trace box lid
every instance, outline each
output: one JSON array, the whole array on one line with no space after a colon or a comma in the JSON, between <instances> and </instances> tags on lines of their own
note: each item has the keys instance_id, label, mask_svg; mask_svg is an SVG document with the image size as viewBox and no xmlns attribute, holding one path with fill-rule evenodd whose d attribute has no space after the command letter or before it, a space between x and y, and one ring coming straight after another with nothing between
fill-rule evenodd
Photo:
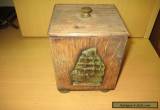
<instances>
[{"instance_id":1,"label":"box lid","mask_svg":"<svg viewBox=\"0 0 160 110\"><path fill-rule=\"evenodd\" d=\"M51 20L48 33L49 33L49 35L54 37L61 36L66 37L75 36L79 37L88 36L101 36L120 35L128 35L128 32L117 10L115 6L113 5L81 5L83 4L75 5L64 5L60 4L62 5L55 5L53 14Z\"/></svg>"}]
</instances>

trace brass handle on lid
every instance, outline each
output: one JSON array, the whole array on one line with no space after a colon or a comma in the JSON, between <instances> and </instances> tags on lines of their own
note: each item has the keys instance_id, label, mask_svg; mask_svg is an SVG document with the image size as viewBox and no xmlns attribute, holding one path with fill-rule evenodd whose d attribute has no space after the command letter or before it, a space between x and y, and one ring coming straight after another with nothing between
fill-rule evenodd
<instances>
[{"instance_id":1,"label":"brass handle on lid","mask_svg":"<svg viewBox=\"0 0 160 110\"><path fill-rule=\"evenodd\" d=\"M91 7L82 7L81 10L81 17L86 18L90 17L91 15L92 10L93 11Z\"/></svg>"}]
</instances>

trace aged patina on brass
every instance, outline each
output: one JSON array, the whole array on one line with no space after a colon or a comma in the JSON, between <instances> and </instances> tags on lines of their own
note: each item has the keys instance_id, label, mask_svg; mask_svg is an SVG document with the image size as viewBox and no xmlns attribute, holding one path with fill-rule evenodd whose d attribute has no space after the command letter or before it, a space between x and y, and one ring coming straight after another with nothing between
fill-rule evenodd
<instances>
[{"instance_id":1,"label":"aged patina on brass","mask_svg":"<svg viewBox=\"0 0 160 110\"><path fill-rule=\"evenodd\" d=\"M97 55L96 48L90 48L85 50L84 50L79 57L79 58L72 72L71 73L72 84L75 85L82 85L97 86L101 84L102 83L104 74L105 66L102 60L98 54Z\"/></svg>"}]
</instances>

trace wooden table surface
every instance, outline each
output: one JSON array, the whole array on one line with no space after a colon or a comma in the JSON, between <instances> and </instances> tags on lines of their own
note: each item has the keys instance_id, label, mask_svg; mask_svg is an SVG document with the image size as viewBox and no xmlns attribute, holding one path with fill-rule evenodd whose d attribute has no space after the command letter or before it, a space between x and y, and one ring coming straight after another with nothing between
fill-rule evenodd
<instances>
[{"instance_id":1,"label":"wooden table surface","mask_svg":"<svg viewBox=\"0 0 160 110\"><path fill-rule=\"evenodd\" d=\"M160 101L160 59L154 50L150 43L148 39L138 38L130 38L127 47L126 55L125 59L119 80L117 84L116 89L108 92L94 91L80 91L63 94L57 91L56 87L51 55L51 51L48 39L46 38L22 38L20 32L11 28L4 30L0 30L0 110L108 110L112 109L112 101Z\"/></svg>"}]
</instances>

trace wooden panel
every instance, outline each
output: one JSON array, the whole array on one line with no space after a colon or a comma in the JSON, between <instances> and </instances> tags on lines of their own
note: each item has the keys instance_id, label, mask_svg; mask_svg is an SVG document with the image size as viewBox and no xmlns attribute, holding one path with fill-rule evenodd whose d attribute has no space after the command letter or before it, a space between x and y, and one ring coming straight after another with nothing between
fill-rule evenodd
<instances>
[{"instance_id":1,"label":"wooden panel","mask_svg":"<svg viewBox=\"0 0 160 110\"><path fill-rule=\"evenodd\" d=\"M120 35L124 35L128 36L128 32L120 16L119 15L118 11L114 5L56 5L54 9L54 11L53 15L51 19L51 23L49 29L49 35L52 36L76 36L101 36ZM82 7L89 7L92 11L90 14L90 16L86 18L82 17Z\"/></svg>"},{"instance_id":2,"label":"wooden panel","mask_svg":"<svg viewBox=\"0 0 160 110\"><path fill-rule=\"evenodd\" d=\"M117 79L119 74L119 70L120 68L127 39L127 36L120 36L122 37L116 36L108 37L104 36L106 37L96 37L76 38L51 38L53 46L52 45L53 59L54 65L57 82L58 89L77 90L95 90L100 89L98 90L110 89L114 89L116 84ZM97 48L97 52L101 57L104 62L105 67L106 66L104 78L102 85L98 86L86 86L74 85L74 87L71 83L69 74L73 69L74 65L75 65L78 58L83 49L92 48L94 47Z\"/></svg>"},{"instance_id":3,"label":"wooden panel","mask_svg":"<svg viewBox=\"0 0 160 110\"><path fill-rule=\"evenodd\" d=\"M50 19L52 13L53 5L54 2L51 0L13 0L14 2L15 7L17 14L20 26L22 34L22 35L27 36L36 36L38 37L47 36L48 28L49 23Z\"/></svg>"}]
</instances>

